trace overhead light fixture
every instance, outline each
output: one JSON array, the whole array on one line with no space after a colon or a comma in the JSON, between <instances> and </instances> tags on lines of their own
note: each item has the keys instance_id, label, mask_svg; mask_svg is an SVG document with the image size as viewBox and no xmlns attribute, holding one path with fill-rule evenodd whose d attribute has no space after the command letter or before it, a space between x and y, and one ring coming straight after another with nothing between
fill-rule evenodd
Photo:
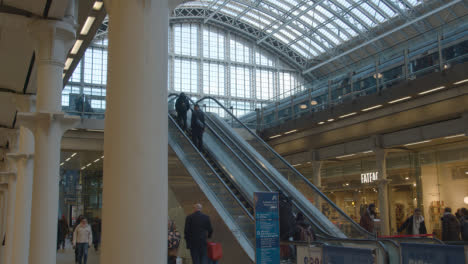
<instances>
[{"instance_id":1,"label":"overhead light fixture","mask_svg":"<svg viewBox=\"0 0 468 264\"><path fill-rule=\"evenodd\" d=\"M467 204L468 204L468 196L465 196L464 199L464 203Z\"/></svg>"},{"instance_id":2,"label":"overhead light fixture","mask_svg":"<svg viewBox=\"0 0 468 264\"><path fill-rule=\"evenodd\" d=\"M90 163L85 166L88 167L92 165L92 163Z\"/></svg>"},{"instance_id":3,"label":"overhead light fixture","mask_svg":"<svg viewBox=\"0 0 468 264\"><path fill-rule=\"evenodd\" d=\"M80 169L82 170L86 169L86 166L84 166Z\"/></svg>"},{"instance_id":4,"label":"overhead light fixture","mask_svg":"<svg viewBox=\"0 0 468 264\"><path fill-rule=\"evenodd\" d=\"M380 73L376 73L378 74L374 74L373 76L376 80L378 78L379 79L383 77L384 76Z\"/></svg>"},{"instance_id":5,"label":"overhead light fixture","mask_svg":"<svg viewBox=\"0 0 468 264\"><path fill-rule=\"evenodd\" d=\"M63 166L64 164L64 162L60 163L60 166Z\"/></svg>"},{"instance_id":6,"label":"overhead light fixture","mask_svg":"<svg viewBox=\"0 0 468 264\"><path fill-rule=\"evenodd\" d=\"M74 153L69 157L74 158L72 157L76 156L77 153Z\"/></svg>"},{"instance_id":7,"label":"overhead light fixture","mask_svg":"<svg viewBox=\"0 0 468 264\"><path fill-rule=\"evenodd\" d=\"M384 105L376 105L374 106L360 110L364 112L379 108L383 106Z\"/></svg>"},{"instance_id":8,"label":"overhead light fixture","mask_svg":"<svg viewBox=\"0 0 468 264\"><path fill-rule=\"evenodd\" d=\"M64 78L66 74L64 73L62 73L62 80Z\"/></svg>"},{"instance_id":9,"label":"overhead light fixture","mask_svg":"<svg viewBox=\"0 0 468 264\"><path fill-rule=\"evenodd\" d=\"M371 150L362 152L364 154L374 153L373 152L373 150Z\"/></svg>"},{"instance_id":10,"label":"overhead light fixture","mask_svg":"<svg viewBox=\"0 0 468 264\"><path fill-rule=\"evenodd\" d=\"M97 159L93 162L95 163L99 162L100 159Z\"/></svg>"},{"instance_id":11,"label":"overhead light fixture","mask_svg":"<svg viewBox=\"0 0 468 264\"><path fill-rule=\"evenodd\" d=\"M295 167L303 165L300 163L298 164L292 165Z\"/></svg>"},{"instance_id":12,"label":"overhead light fixture","mask_svg":"<svg viewBox=\"0 0 468 264\"><path fill-rule=\"evenodd\" d=\"M417 186L415 182L413 185L415 188Z\"/></svg>"},{"instance_id":13,"label":"overhead light fixture","mask_svg":"<svg viewBox=\"0 0 468 264\"><path fill-rule=\"evenodd\" d=\"M269 137L271 139L276 138L282 136L280 135L276 135Z\"/></svg>"},{"instance_id":14,"label":"overhead light fixture","mask_svg":"<svg viewBox=\"0 0 468 264\"><path fill-rule=\"evenodd\" d=\"M351 185L349 183L345 183L346 187L347 186Z\"/></svg>"},{"instance_id":15,"label":"overhead light fixture","mask_svg":"<svg viewBox=\"0 0 468 264\"><path fill-rule=\"evenodd\" d=\"M405 177L405 180L409 180L409 177Z\"/></svg>"},{"instance_id":16,"label":"overhead light fixture","mask_svg":"<svg viewBox=\"0 0 468 264\"><path fill-rule=\"evenodd\" d=\"M103 2L99 1L96 1L93 6L93 10L99 11L102 7L103 6Z\"/></svg>"},{"instance_id":17,"label":"overhead light fixture","mask_svg":"<svg viewBox=\"0 0 468 264\"><path fill-rule=\"evenodd\" d=\"M68 158L64 161L67 162L72 158Z\"/></svg>"},{"instance_id":18,"label":"overhead light fixture","mask_svg":"<svg viewBox=\"0 0 468 264\"><path fill-rule=\"evenodd\" d=\"M104 156L102 156L101 159L104 159Z\"/></svg>"},{"instance_id":19,"label":"overhead light fixture","mask_svg":"<svg viewBox=\"0 0 468 264\"><path fill-rule=\"evenodd\" d=\"M89 16L86 20L82 29L81 30L80 34L83 35L87 35L89 31L95 20L95 17Z\"/></svg>"},{"instance_id":20,"label":"overhead light fixture","mask_svg":"<svg viewBox=\"0 0 468 264\"><path fill-rule=\"evenodd\" d=\"M336 119L329 119L326 121L331 122L335 120Z\"/></svg>"},{"instance_id":21,"label":"overhead light fixture","mask_svg":"<svg viewBox=\"0 0 468 264\"><path fill-rule=\"evenodd\" d=\"M337 159L351 157L356 155L354 154L347 154L349 155L338 156L336 157Z\"/></svg>"},{"instance_id":22,"label":"overhead light fixture","mask_svg":"<svg viewBox=\"0 0 468 264\"><path fill-rule=\"evenodd\" d=\"M444 67L444 70L449 68L451 66L448 64L444 64L443 69Z\"/></svg>"},{"instance_id":23,"label":"overhead light fixture","mask_svg":"<svg viewBox=\"0 0 468 264\"><path fill-rule=\"evenodd\" d=\"M429 90L422 92L419 93L419 95L422 95L434 92L445 88L445 86L442 86Z\"/></svg>"},{"instance_id":24,"label":"overhead light fixture","mask_svg":"<svg viewBox=\"0 0 468 264\"><path fill-rule=\"evenodd\" d=\"M307 109L307 105L305 104L301 104L300 107L300 109Z\"/></svg>"},{"instance_id":25,"label":"overhead light fixture","mask_svg":"<svg viewBox=\"0 0 468 264\"><path fill-rule=\"evenodd\" d=\"M417 142L405 144L404 146L410 146L414 145L428 143L432 141L430 140L427 140L423 141Z\"/></svg>"},{"instance_id":26,"label":"overhead light fixture","mask_svg":"<svg viewBox=\"0 0 468 264\"><path fill-rule=\"evenodd\" d=\"M309 103L312 105L313 105L313 106L318 104L319 103L315 100L313 100Z\"/></svg>"},{"instance_id":27,"label":"overhead light fixture","mask_svg":"<svg viewBox=\"0 0 468 264\"><path fill-rule=\"evenodd\" d=\"M408 97L405 97L391 101L387 102L390 104L393 104L399 102L407 100L413 98L410 96L406 96Z\"/></svg>"},{"instance_id":28,"label":"overhead light fixture","mask_svg":"<svg viewBox=\"0 0 468 264\"><path fill-rule=\"evenodd\" d=\"M464 171L466 172L464 173L468 175L468 171Z\"/></svg>"},{"instance_id":29,"label":"overhead light fixture","mask_svg":"<svg viewBox=\"0 0 468 264\"><path fill-rule=\"evenodd\" d=\"M354 112L352 113L346 114L339 117L339 118L343 118L355 115L358 113Z\"/></svg>"},{"instance_id":30,"label":"overhead light fixture","mask_svg":"<svg viewBox=\"0 0 468 264\"><path fill-rule=\"evenodd\" d=\"M449 139L454 138L461 137L465 136L464 132L463 134L458 134L450 136L444 137L444 139Z\"/></svg>"},{"instance_id":31,"label":"overhead light fixture","mask_svg":"<svg viewBox=\"0 0 468 264\"><path fill-rule=\"evenodd\" d=\"M65 63L64 70L68 70L70 68L72 61L73 63L73 58L67 58L66 62Z\"/></svg>"},{"instance_id":32,"label":"overhead light fixture","mask_svg":"<svg viewBox=\"0 0 468 264\"><path fill-rule=\"evenodd\" d=\"M83 42L83 40L76 40L76 41L70 53L73 54L77 54L77 53L79 50Z\"/></svg>"},{"instance_id":33,"label":"overhead light fixture","mask_svg":"<svg viewBox=\"0 0 468 264\"><path fill-rule=\"evenodd\" d=\"M325 123L324 121L320 122L317 124L321 125Z\"/></svg>"},{"instance_id":34,"label":"overhead light fixture","mask_svg":"<svg viewBox=\"0 0 468 264\"><path fill-rule=\"evenodd\" d=\"M468 82L468 79L464 79L466 80L462 80L454 83L452 84L456 85Z\"/></svg>"},{"instance_id":35,"label":"overhead light fixture","mask_svg":"<svg viewBox=\"0 0 468 264\"><path fill-rule=\"evenodd\" d=\"M308 163L307 161L307 164L311 164L310 160Z\"/></svg>"},{"instance_id":36,"label":"overhead light fixture","mask_svg":"<svg viewBox=\"0 0 468 264\"><path fill-rule=\"evenodd\" d=\"M289 134L299 131L296 129L283 133L285 134Z\"/></svg>"}]
</instances>

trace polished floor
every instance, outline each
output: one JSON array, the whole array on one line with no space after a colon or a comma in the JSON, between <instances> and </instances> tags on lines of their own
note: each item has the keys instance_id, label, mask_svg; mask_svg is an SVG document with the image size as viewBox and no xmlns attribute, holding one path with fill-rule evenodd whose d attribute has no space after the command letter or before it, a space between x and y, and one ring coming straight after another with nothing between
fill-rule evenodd
<instances>
[{"instance_id":1,"label":"polished floor","mask_svg":"<svg viewBox=\"0 0 468 264\"><path fill-rule=\"evenodd\" d=\"M57 253L57 264L75 264L74 258L75 258L74 254L74 250L73 250L69 241L67 241L65 250L59 250ZM88 260L87 264L98 264L99 262L99 253L95 251L93 247L92 246L89 250L88 256Z\"/></svg>"}]
</instances>

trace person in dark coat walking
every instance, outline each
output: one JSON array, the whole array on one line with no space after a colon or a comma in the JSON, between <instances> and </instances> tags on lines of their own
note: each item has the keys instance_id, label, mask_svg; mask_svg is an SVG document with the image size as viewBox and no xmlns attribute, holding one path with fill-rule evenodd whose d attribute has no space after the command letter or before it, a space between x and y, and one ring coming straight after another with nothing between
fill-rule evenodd
<instances>
[{"instance_id":1,"label":"person in dark coat walking","mask_svg":"<svg viewBox=\"0 0 468 264\"><path fill-rule=\"evenodd\" d=\"M461 229L461 234L462 240L468 242L468 209L466 208L462 208L461 210L461 214L462 214L460 223Z\"/></svg>"},{"instance_id":2,"label":"person in dark coat walking","mask_svg":"<svg viewBox=\"0 0 468 264\"><path fill-rule=\"evenodd\" d=\"M187 113L190 108L190 103L187 96L183 93L181 93L177 99L175 105L176 110L177 114L177 122L181 128L185 131L187 130Z\"/></svg>"},{"instance_id":3,"label":"person in dark coat walking","mask_svg":"<svg viewBox=\"0 0 468 264\"><path fill-rule=\"evenodd\" d=\"M292 206L292 202L279 190L279 206L280 228L280 241L289 241L291 237L295 236L296 230L296 219L293 212Z\"/></svg>"},{"instance_id":4,"label":"person in dark coat walking","mask_svg":"<svg viewBox=\"0 0 468 264\"><path fill-rule=\"evenodd\" d=\"M404 230L406 230L406 234L410 235L414 235L427 234L427 230L425 224L424 218L420 209L418 208L414 209L414 214L407 218L407 220L402 224L398 230L399 234L400 233Z\"/></svg>"},{"instance_id":5,"label":"person in dark coat walking","mask_svg":"<svg viewBox=\"0 0 468 264\"><path fill-rule=\"evenodd\" d=\"M58 222L58 232L57 237L58 235L57 244L57 250L59 250L61 246L63 250L64 248L65 250L65 239L69 232L69 227L64 215L63 214L61 218Z\"/></svg>"},{"instance_id":6,"label":"person in dark coat walking","mask_svg":"<svg viewBox=\"0 0 468 264\"><path fill-rule=\"evenodd\" d=\"M200 109L199 105L197 103L194 107L194 110L192 114L191 121L192 136L192 140L195 146L201 151L203 151L203 134L205 127L205 119L204 114Z\"/></svg>"},{"instance_id":7,"label":"person in dark coat walking","mask_svg":"<svg viewBox=\"0 0 468 264\"><path fill-rule=\"evenodd\" d=\"M374 220L376 216L375 210L375 206L372 202L368 207L363 213L360 220L360 224L363 228L369 232L373 233L374 231Z\"/></svg>"},{"instance_id":8,"label":"person in dark coat walking","mask_svg":"<svg viewBox=\"0 0 468 264\"><path fill-rule=\"evenodd\" d=\"M452 209L447 207L444 211L445 211L441 220L442 220L442 240L445 241L459 241L460 239L460 224L456 217L456 216L451 213Z\"/></svg>"},{"instance_id":9,"label":"person in dark coat walking","mask_svg":"<svg viewBox=\"0 0 468 264\"><path fill-rule=\"evenodd\" d=\"M91 223L91 227L93 235L93 244L96 252L97 250L98 252L101 236L101 221L99 218L95 218L92 224Z\"/></svg>"},{"instance_id":10,"label":"person in dark coat walking","mask_svg":"<svg viewBox=\"0 0 468 264\"><path fill-rule=\"evenodd\" d=\"M193 208L194 208L194 213L186 217L184 234L187 246L190 251L192 259L192 264L208 264L207 247L207 241L212 235L213 231L209 216L206 215L201 212L202 208L202 204L195 204Z\"/></svg>"}]
</instances>

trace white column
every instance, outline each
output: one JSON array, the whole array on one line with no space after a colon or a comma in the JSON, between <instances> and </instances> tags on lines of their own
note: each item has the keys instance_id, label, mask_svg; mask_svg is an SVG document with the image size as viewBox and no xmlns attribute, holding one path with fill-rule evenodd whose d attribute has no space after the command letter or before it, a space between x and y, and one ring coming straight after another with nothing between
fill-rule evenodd
<instances>
[{"instance_id":1,"label":"white column","mask_svg":"<svg viewBox=\"0 0 468 264\"><path fill-rule=\"evenodd\" d=\"M313 169L312 182L320 191L322 187L321 182L321 170L323 162L324 161L313 160L312 163ZM314 203L317 208L321 211L322 211L321 205L322 199L322 198L319 194L315 194L317 195L314 195Z\"/></svg>"},{"instance_id":2,"label":"white column","mask_svg":"<svg viewBox=\"0 0 468 264\"><path fill-rule=\"evenodd\" d=\"M28 128L32 130L34 135L35 149L31 218L30 243L29 264L52 264L56 262L56 248L58 213L60 147L61 139L64 132L76 123L77 118L65 116L61 111L62 74L66 55L73 43L75 32L73 25L61 21L47 20L36 20L30 27L31 34L36 43L35 49L37 61L37 112L31 113L19 113L18 116Z\"/></svg>"},{"instance_id":3,"label":"white column","mask_svg":"<svg viewBox=\"0 0 468 264\"><path fill-rule=\"evenodd\" d=\"M167 0L151 0L141 1L114 0L105 2L109 17L109 51L107 105L106 111L104 148L105 152L103 194L103 230L101 264L126 264L130 263L149 264L167 262L167 229L168 197L167 150L167 106L168 18L169 12Z\"/></svg>"},{"instance_id":4,"label":"white column","mask_svg":"<svg viewBox=\"0 0 468 264\"><path fill-rule=\"evenodd\" d=\"M378 148L374 150L376 157L376 166L378 173L378 178L377 183L379 191L378 194L379 206L381 225L381 229L382 235L386 235L386 236L390 235L390 218L389 205L388 182L386 170L386 153L385 149Z\"/></svg>"},{"instance_id":5,"label":"white column","mask_svg":"<svg viewBox=\"0 0 468 264\"><path fill-rule=\"evenodd\" d=\"M19 130L18 151L15 153L7 154L8 158L13 159L16 163L17 176L16 189L15 216L14 214L15 223L13 234L13 248L11 260L15 264L28 264L30 232L32 195L33 173L33 167L34 139L32 132L21 124L21 120L17 121L20 126ZM26 95L17 95L14 100L19 112L34 112L34 97Z\"/></svg>"}]
</instances>

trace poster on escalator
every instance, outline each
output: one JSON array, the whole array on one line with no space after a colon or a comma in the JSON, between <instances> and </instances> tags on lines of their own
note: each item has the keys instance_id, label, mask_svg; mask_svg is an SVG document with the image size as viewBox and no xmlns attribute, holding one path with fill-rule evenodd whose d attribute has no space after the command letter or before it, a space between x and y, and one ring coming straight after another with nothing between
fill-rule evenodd
<instances>
[{"instance_id":1,"label":"poster on escalator","mask_svg":"<svg viewBox=\"0 0 468 264\"><path fill-rule=\"evenodd\" d=\"M279 222L279 210L278 193L274 192L255 192L254 195L255 219L256 223L256 264L280 264L280 245Z\"/></svg>"}]
</instances>

